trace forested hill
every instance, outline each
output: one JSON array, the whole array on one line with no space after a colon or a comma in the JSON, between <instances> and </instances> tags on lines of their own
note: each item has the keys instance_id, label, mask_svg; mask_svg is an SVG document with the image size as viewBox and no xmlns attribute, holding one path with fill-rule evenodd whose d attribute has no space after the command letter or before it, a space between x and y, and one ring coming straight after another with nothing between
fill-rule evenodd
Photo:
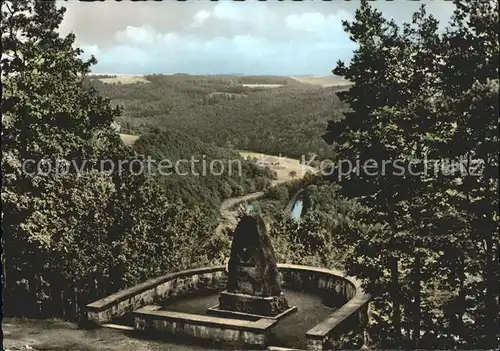
<instances>
[{"instance_id":1,"label":"forested hill","mask_svg":"<svg viewBox=\"0 0 500 351\"><path fill-rule=\"evenodd\" d=\"M263 190L269 186L275 174L268 169L264 169L245 160L236 152L205 143L194 137L175 130L162 130L156 129L140 137L134 145L134 149L140 154L151 158L153 175L167 191L172 198L179 198L189 204L207 205L218 211L221 201L232 196L239 196L252 192ZM158 169L161 161L163 162L163 170Z\"/></svg>"},{"instance_id":2,"label":"forested hill","mask_svg":"<svg viewBox=\"0 0 500 351\"><path fill-rule=\"evenodd\" d=\"M328 157L330 148L321 138L328 120L338 118L345 107L334 94L336 87L325 88L315 85L304 84L292 78L279 77L162 75L146 76L143 81L130 84L113 84L105 83L106 79L93 78L92 83L102 95L109 97L113 103L124 107L124 113L119 120L123 131L142 134L152 127L167 129L175 128L197 137L205 142L229 148L243 149L297 158L309 152ZM265 87L265 84L282 85L276 88Z\"/></svg>"}]
</instances>

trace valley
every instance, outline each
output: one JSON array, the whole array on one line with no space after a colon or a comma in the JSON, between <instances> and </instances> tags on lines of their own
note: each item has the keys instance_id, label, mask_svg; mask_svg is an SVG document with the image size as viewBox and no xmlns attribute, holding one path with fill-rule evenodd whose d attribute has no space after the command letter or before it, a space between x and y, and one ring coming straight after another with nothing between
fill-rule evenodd
<instances>
[{"instance_id":1,"label":"valley","mask_svg":"<svg viewBox=\"0 0 500 351\"><path fill-rule=\"evenodd\" d=\"M320 140L319 136L328 117L320 115L323 108L318 106L320 114L316 113L312 104L308 114L317 120L309 121L307 116L273 113L267 118L261 114L272 110L281 111L290 103L295 103L296 98L315 99L314 94L318 92L332 94L330 89L302 83L295 78L259 76L197 76L185 75L145 76L151 84L146 86L132 80L125 84L129 76L110 75L111 79L93 75L90 82L114 103L123 106L126 123L120 119L122 142L142 154L172 160L204 155L215 158L224 155L239 156L251 166L269 170L269 181L256 175L250 177L242 188L235 186L233 181L226 181L218 177L181 177L174 175L170 177L159 177L172 194L179 193L183 201L214 204L219 209L221 218L216 230L217 234L233 229L236 223L238 212L234 204L262 197L268 188L288 181L299 180L308 172L315 174L318 170L313 165L301 164L302 160L308 161L314 158L315 151L328 155L327 145ZM289 143L294 141L280 126L284 124L289 125L294 119L296 126L305 123L317 123L318 140L312 140L319 146L312 150L302 146L295 152L290 152ZM209 185L213 180L215 188L217 182L226 182L227 191L221 192ZM256 98L260 101L262 113L248 107ZM215 106L221 112L209 119L205 115ZM232 128L236 134L221 138L220 133L228 129ZM259 152L237 149L253 145ZM144 121L143 115L154 116L155 122ZM301 130L290 126L289 133L299 134ZM240 100L217 94L241 95ZM165 111L160 108L170 103L173 111ZM159 108L157 114L149 109L151 103ZM149 91L159 97L151 101ZM116 84L116 79L124 78L121 84ZM271 138L274 147L267 147ZM199 95L193 96L189 91L196 91ZM243 112L234 115L231 110ZM249 135L256 135L251 142ZM197 191L192 187L198 182ZM284 101L275 101L279 96ZM212 102L205 99L219 99ZM286 157L287 153L296 157ZM165 96L157 95L163 91ZM259 126L264 133L258 132ZM290 119L286 123L283 118Z\"/></svg>"},{"instance_id":2,"label":"valley","mask_svg":"<svg viewBox=\"0 0 500 351\"><path fill-rule=\"evenodd\" d=\"M191 7L174 2L142 4L141 10L115 11L108 2L74 8L78 2L2 1L2 38L7 51L2 57L2 350L206 350L224 340L230 349L250 346L272 350L293 346L313 350L481 350L497 349L500 341L498 238L499 220L498 105L498 10L494 1L453 1L421 7L400 4L409 24L387 7L364 0L357 6L328 4L329 8L292 6L255 2L260 8L225 2L192 3ZM442 167L428 167L429 160L438 160ZM214 74L210 72L246 72L250 74ZM442 27L445 11L451 22Z\"/></svg>"},{"instance_id":3,"label":"valley","mask_svg":"<svg viewBox=\"0 0 500 351\"><path fill-rule=\"evenodd\" d=\"M98 76L91 76L88 82L115 105L123 107L125 113L117 119L123 134L143 134L154 128L179 130L189 134L205 142L234 150L249 150L262 153L299 159L312 153L318 155L318 158L331 158L331 147L323 141L321 137L329 120L339 119L346 107L334 94L345 87L330 87L326 88L316 85L302 83L293 78L269 76L216 76L174 75L153 75L144 77L152 84L133 83L129 84L115 84L103 83ZM268 88L243 86L247 84L274 84L280 87Z\"/></svg>"}]
</instances>

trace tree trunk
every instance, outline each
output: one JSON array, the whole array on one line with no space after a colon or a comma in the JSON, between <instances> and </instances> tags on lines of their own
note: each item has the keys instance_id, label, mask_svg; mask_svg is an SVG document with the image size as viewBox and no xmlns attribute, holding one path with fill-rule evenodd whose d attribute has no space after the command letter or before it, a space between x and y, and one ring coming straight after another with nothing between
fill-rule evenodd
<instances>
[{"instance_id":1,"label":"tree trunk","mask_svg":"<svg viewBox=\"0 0 500 351\"><path fill-rule=\"evenodd\" d=\"M63 288L60 292L61 300L61 309L62 317L65 318L66 318L67 314L65 295L65 291Z\"/></svg>"},{"instance_id":2,"label":"tree trunk","mask_svg":"<svg viewBox=\"0 0 500 351\"><path fill-rule=\"evenodd\" d=\"M7 275L6 258L6 254L5 252L6 251L2 252L2 256L3 282L2 281L3 287L3 309L4 315L9 315L10 312L11 314L10 308L8 307L11 303L12 305L11 296L11 292L8 288L7 281ZM2 239L2 248L5 248L4 242ZM12 288L11 286L8 287ZM9 276L10 278L10 273Z\"/></svg>"},{"instance_id":3,"label":"tree trunk","mask_svg":"<svg viewBox=\"0 0 500 351\"><path fill-rule=\"evenodd\" d=\"M37 313L38 309L38 301L36 292L37 288L36 283L36 274L29 272L32 273L28 275L28 299L29 299L26 304L26 309L25 313L23 313L24 316L28 318L36 318Z\"/></svg>"},{"instance_id":4,"label":"tree trunk","mask_svg":"<svg viewBox=\"0 0 500 351\"><path fill-rule=\"evenodd\" d=\"M461 254L459 261L460 262L458 267L459 291L458 301L455 312L456 316L456 323L457 333L460 338L464 338L464 324L463 319L466 309L466 296L465 285L466 277L465 272L466 268L465 267L465 263L464 254Z\"/></svg>"},{"instance_id":5,"label":"tree trunk","mask_svg":"<svg viewBox=\"0 0 500 351\"><path fill-rule=\"evenodd\" d=\"M414 268L414 288L413 286L415 301L414 299L413 318L413 334L412 336L413 346L416 350L419 346L420 333L421 317L421 271L422 257L421 253L417 253L415 257Z\"/></svg>"},{"instance_id":6,"label":"tree trunk","mask_svg":"<svg viewBox=\"0 0 500 351\"><path fill-rule=\"evenodd\" d=\"M393 313L392 320L394 328L394 334L393 336L395 345L400 345L401 339L401 318L399 293L400 293L398 278L399 277L398 264L398 260L394 257L389 257L389 266L391 274L391 290L393 309Z\"/></svg>"},{"instance_id":7,"label":"tree trunk","mask_svg":"<svg viewBox=\"0 0 500 351\"><path fill-rule=\"evenodd\" d=\"M486 319L485 328L487 348L495 348L499 346L497 342L499 333L498 314L499 313L497 300L499 295L498 258L498 254L494 240L495 230L495 226L493 225L490 232L487 233L486 246L486 272L485 276L486 282ZM493 224L493 218L491 218L491 224Z\"/></svg>"},{"instance_id":8,"label":"tree trunk","mask_svg":"<svg viewBox=\"0 0 500 351\"><path fill-rule=\"evenodd\" d=\"M2 267L3 273L2 271L3 277L2 281L3 285L3 291L6 292L7 290L7 275L6 260L6 256L5 252L2 252L1 258L2 262ZM2 248L5 248L5 245L3 239L2 242Z\"/></svg>"},{"instance_id":9,"label":"tree trunk","mask_svg":"<svg viewBox=\"0 0 500 351\"><path fill-rule=\"evenodd\" d=\"M75 320L78 320L79 310L79 301L78 290L75 286L74 290L74 294L75 312Z\"/></svg>"},{"instance_id":10,"label":"tree trunk","mask_svg":"<svg viewBox=\"0 0 500 351\"><path fill-rule=\"evenodd\" d=\"M63 301L62 300L62 293L61 295L62 290L60 286L59 285L55 283L51 283L50 285L51 295L51 304L50 302L51 309L50 314L56 317L60 317L63 315L62 310Z\"/></svg>"}]
</instances>

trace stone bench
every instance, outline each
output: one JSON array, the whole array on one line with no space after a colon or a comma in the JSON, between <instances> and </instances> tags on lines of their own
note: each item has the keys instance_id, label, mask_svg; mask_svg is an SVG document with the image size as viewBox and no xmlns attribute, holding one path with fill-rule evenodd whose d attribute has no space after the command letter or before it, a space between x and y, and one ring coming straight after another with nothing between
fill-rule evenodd
<instances>
[{"instance_id":1,"label":"stone bench","mask_svg":"<svg viewBox=\"0 0 500 351\"><path fill-rule=\"evenodd\" d=\"M269 340L274 334L274 328L278 322L277 320L263 318L255 321L249 321L236 319L215 317L206 315L200 315L160 310L146 306L143 308L139 309L133 313L134 323L134 328L139 331L148 331L159 332L182 338L188 337L212 340L216 342L228 342L253 346L265 347L269 344Z\"/></svg>"}]
</instances>

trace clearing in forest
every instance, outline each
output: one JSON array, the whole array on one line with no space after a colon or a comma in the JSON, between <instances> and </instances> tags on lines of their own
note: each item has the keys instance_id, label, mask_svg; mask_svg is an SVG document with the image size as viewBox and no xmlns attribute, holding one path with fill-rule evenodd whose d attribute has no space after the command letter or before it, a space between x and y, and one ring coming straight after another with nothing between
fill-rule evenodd
<instances>
[{"instance_id":1,"label":"clearing in forest","mask_svg":"<svg viewBox=\"0 0 500 351\"><path fill-rule=\"evenodd\" d=\"M247 151L243 151L238 151L242 157L246 158L249 156L257 159L257 164L268 167L273 170L277 172L278 181L287 181L304 176L307 171L314 173L318 171L313 167L309 166L300 164L300 160L281 156L276 156L253 152Z\"/></svg>"}]
</instances>

